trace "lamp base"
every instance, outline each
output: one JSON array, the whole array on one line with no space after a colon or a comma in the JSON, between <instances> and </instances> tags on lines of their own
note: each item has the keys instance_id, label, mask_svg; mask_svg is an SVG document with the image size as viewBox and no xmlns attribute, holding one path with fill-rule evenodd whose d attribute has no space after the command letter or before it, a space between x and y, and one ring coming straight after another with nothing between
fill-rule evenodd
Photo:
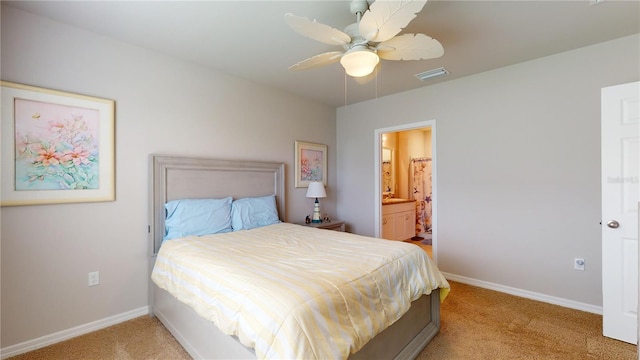
<instances>
[{"instance_id":1,"label":"lamp base","mask_svg":"<svg viewBox=\"0 0 640 360\"><path fill-rule=\"evenodd\" d=\"M315 224L320 223L322 222L320 212L320 210L318 198L316 198L314 205L313 213L312 216L312 220L311 222Z\"/></svg>"}]
</instances>

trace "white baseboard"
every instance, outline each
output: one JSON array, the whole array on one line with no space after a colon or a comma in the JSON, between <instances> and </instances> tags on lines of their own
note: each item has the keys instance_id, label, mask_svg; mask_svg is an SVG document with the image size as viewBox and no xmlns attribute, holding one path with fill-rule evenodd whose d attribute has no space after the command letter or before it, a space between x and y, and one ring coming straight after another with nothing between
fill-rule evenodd
<instances>
[{"instance_id":1,"label":"white baseboard","mask_svg":"<svg viewBox=\"0 0 640 360\"><path fill-rule=\"evenodd\" d=\"M551 296L526 290L506 286L453 274L442 272L446 279L466 284L497 291L525 298L552 304L587 312L602 315L603 311L602 307L566 299Z\"/></svg>"},{"instance_id":2,"label":"white baseboard","mask_svg":"<svg viewBox=\"0 0 640 360\"><path fill-rule=\"evenodd\" d=\"M149 306L145 306L140 308L89 323L72 328L48 335L0 349L0 360L47 346L101 329L129 320L145 315L149 315Z\"/></svg>"}]
</instances>

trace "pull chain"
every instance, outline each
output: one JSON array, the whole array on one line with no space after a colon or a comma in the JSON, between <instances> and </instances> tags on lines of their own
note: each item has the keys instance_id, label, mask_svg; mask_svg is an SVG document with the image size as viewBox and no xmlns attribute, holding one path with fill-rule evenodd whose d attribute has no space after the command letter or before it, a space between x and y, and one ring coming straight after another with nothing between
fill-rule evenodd
<instances>
[{"instance_id":1,"label":"pull chain","mask_svg":"<svg viewBox=\"0 0 640 360\"><path fill-rule=\"evenodd\" d=\"M345 70L344 77L344 105L347 106L347 75Z\"/></svg>"},{"instance_id":2,"label":"pull chain","mask_svg":"<svg viewBox=\"0 0 640 360\"><path fill-rule=\"evenodd\" d=\"M377 101L378 97L378 66L376 66L375 71L375 98Z\"/></svg>"}]
</instances>

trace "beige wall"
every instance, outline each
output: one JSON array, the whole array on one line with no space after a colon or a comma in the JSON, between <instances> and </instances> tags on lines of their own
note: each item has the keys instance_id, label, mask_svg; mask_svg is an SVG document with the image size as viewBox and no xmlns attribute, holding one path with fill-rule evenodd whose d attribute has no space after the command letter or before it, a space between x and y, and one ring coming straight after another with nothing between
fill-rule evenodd
<instances>
[{"instance_id":1,"label":"beige wall","mask_svg":"<svg viewBox=\"0 0 640 360\"><path fill-rule=\"evenodd\" d=\"M374 181L367 181L374 172L375 130L431 120L436 121L437 193L437 252L439 268L450 274L506 288L517 289L593 310L601 306L600 179L600 88L640 80L640 35L635 35L383 98L339 108L337 128L338 164L338 216L348 222L352 231L367 235L375 234ZM586 258L586 271L573 271L573 257Z\"/></svg>"},{"instance_id":2,"label":"beige wall","mask_svg":"<svg viewBox=\"0 0 640 360\"><path fill-rule=\"evenodd\" d=\"M116 100L116 202L1 208L1 344L3 348L147 306L148 268L148 156L152 153L174 154L221 158L281 161L286 163L288 221L302 221L311 211L314 200L305 198L305 189L295 189L293 178L294 140L300 140L328 144L328 198L322 200L323 210L335 217L336 180L335 109L184 62L3 6L1 28L1 78L5 80ZM100 286L87 287L87 277L89 271L100 271Z\"/></svg>"}]
</instances>

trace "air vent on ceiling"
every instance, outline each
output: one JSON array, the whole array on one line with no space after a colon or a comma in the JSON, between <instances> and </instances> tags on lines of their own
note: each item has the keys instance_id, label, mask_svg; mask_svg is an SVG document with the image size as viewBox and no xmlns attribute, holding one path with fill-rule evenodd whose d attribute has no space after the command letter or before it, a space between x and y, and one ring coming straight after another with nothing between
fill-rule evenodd
<instances>
[{"instance_id":1,"label":"air vent on ceiling","mask_svg":"<svg viewBox=\"0 0 640 360\"><path fill-rule=\"evenodd\" d=\"M440 68L430 70L420 73L414 75L420 80L423 81L429 79L441 76L448 75L449 73L444 67L440 67Z\"/></svg>"}]
</instances>

